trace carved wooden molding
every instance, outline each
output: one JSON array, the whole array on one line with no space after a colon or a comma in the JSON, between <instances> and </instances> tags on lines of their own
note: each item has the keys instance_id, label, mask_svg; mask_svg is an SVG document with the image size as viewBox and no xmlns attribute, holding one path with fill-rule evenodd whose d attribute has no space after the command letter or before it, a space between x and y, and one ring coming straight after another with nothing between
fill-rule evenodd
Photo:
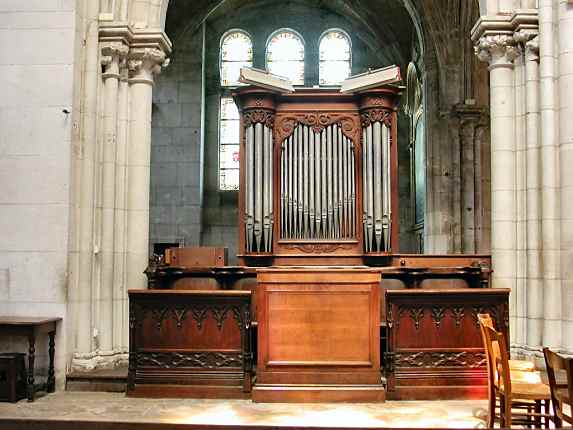
<instances>
[{"instance_id":1,"label":"carved wooden molding","mask_svg":"<svg viewBox=\"0 0 573 430\"><path fill-rule=\"evenodd\" d=\"M335 124L339 125L344 135L348 138L356 145L360 145L360 141L361 131L359 118L357 116L344 113L318 113L309 113L277 115L275 131L275 141L281 142L292 134L298 124L303 124L309 126L316 133L320 133L328 126Z\"/></svg>"},{"instance_id":2,"label":"carved wooden molding","mask_svg":"<svg viewBox=\"0 0 573 430\"><path fill-rule=\"evenodd\" d=\"M174 305L170 306L166 305L154 304L130 303L130 329L134 329L142 324L147 314L150 314L152 321L155 323L157 330L161 330L163 322L171 318L175 320L177 328L181 329L189 313L192 320L197 324L197 328L201 330L205 321L210 313L215 321L219 330L222 330L224 323L230 311L241 332L245 329L250 317L249 312L245 305L217 304L192 304Z\"/></svg>"},{"instance_id":3,"label":"carved wooden molding","mask_svg":"<svg viewBox=\"0 0 573 430\"><path fill-rule=\"evenodd\" d=\"M478 314L489 314L495 324L495 327L499 330L501 326L497 308L494 306L472 306L471 313L472 318L476 327L479 327L479 323Z\"/></svg>"},{"instance_id":4,"label":"carved wooden molding","mask_svg":"<svg viewBox=\"0 0 573 430\"><path fill-rule=\"evenodd\" d=\"M440 325L445 313L445 309L443 306L435 305L437 306L432 306L431 313L431 317L437 329L439 329Z\"/></svg>"},{"instance_id":5,"label":"carved wooden molding","mask_svg":"<svg viewBox=\"0 0 573 430\"><path fill-rule=\"evenodd\" d=\"M454 306L452 309L452 315L453 315L456 327L459 328L463 319L465 314L464 307L462 306Z\"/></svg>"},{"instance_id":6,"label":"carved wooden molding","mask_svg":"<svg viewBox=\"0 0 573 430\"><path fill-rule=\"evenodd\" d=\"M138 367L152 367L168 369L177 368L191 368L189 367L212 369L233 367L234 368L243 368L243 354L239 352L198 351L200 352L138 352L135 359Z\"/></svg>"},{"instance_id":7,"label":"carved wooden molding","mask_svg":"<svg viewBox=\"0 0 573 430\"><path fill-rule=\"evenodd\" d=\"M243 113L243 122L245 128L258 123L261 123L267 127L273 128L275 119L275 114L270 111L262 109L258 109L254 110L248 110Z\"/></svg>"},{"instance_id":8,"label":"carved wooden molding","mask_svg":"<svg viewBox=\"0 0 573 430\"><path fill-rule=\"evenodd\" d=\"M320 243L312 244L307 243L303 244L294 244L280 245L287 249L295 249L309 254L314 253L318 254L321 253L331 253L336 251L340 249L344 249L349 250L355 248L355 244L347 245L349 244L335 243Z\"/></svg>"},{"instance_id":9,"label":"carved wooden molding","mask_svg":"<svg viewBox=\"0 0 573 430\"><path fill-rule=\"evenodd\" d=\"M417 307L413 307L409 309L409 314L410 318L414 321L415 329L418 330L420 326L420 323L424 315L424 308L421 306Z\"/></svg>"},{"instance_id":10,"label":"carved wooden molding","mask_svg":"<svg viewBox=\"0 0 573 430\"><path fill-rule=\"evenodd\" d=\"M362 127L367 127L373 123L378 122L382 123L391 129L392 123L392 112L388 110L384 109L369 109L361 112L361 121Z\"/></svg>"},{"instance_id":11,"label":"carved wooden molding","mask_svg":"<svg viewBox=\"0 0 573 430\"><path fill-rule=\"evenodd\" d=\"M394 366L399 367L456 367L475 368L484 367L486 363L485 353L481 352L463 351L459 352L453 351L435 352L422 351L418 352L403 352L395 353L393 357Z\"/></svg>"}]
</instances>

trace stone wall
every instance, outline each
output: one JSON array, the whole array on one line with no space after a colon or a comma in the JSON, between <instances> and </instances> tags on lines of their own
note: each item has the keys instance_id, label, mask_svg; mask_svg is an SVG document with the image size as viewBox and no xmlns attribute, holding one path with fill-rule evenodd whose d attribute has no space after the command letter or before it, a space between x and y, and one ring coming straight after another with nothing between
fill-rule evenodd
<instances>
[{"instance_id":1,"label":"stone wall","mask_svg":"<svg viewBox=\"0 0 573 430\"><path fill-rule=\"evenodd\" d=\"M41 0L17 1L13 0L0 2L0 113L0 180L2 191L0 197L0 315L66 316L66 287L68 272L67 262L70 202L70 159L72 119L71 115L74 72L75 0ZM56 344L57 382L62 384L65 365L65 328L60 324ZM1 339L0 350L27 350L27 341ZM44 374L47 364L47 339L41 338L38 344L39 366Z\"/></svg>"},{"instance_id":2,"label":"stone wall","mask_svg":"<svg viewBox=\"0 0 573 430\"><path fill-rule=\"evenodd\" d=\"M160 242L175 242L190 246L200 245L201 219L201 194L202 170L201 166L202 138L202 34L200 30L179 41L176 51L171 55L171 65L157 77L153 96L152 119L152 131L150 217L150 244Z\"/></svg>"}]
</instances>

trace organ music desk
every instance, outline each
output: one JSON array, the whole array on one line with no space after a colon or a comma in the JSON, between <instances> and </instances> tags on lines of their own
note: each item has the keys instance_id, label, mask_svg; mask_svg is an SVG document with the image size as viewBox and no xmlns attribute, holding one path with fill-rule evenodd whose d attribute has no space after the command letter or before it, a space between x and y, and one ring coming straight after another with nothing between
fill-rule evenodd
<instances>
[{"instance_id":1,"label":"organ music desk","mask_svg":"<svg viewBox=\"0 0 573 430\"><path fill-rule=\"evenodd\" d=\"M244 397L259 401L382 401L386 398L453 398L486 396L485 362L475 315L485 309L496 316L499 328L507 333L507 290L489 289L491 260L487 255L400 255L398 245L397 107L400 89L386 85L355 94L343 94L327 89L301 89L287 95L250 85L236 91L235 98L240 114L239 267L196 262L190 265L156 261L148 267L149 290L130 291L130 350L128 395L212 397Z\"/></svg>"}]
</instances>

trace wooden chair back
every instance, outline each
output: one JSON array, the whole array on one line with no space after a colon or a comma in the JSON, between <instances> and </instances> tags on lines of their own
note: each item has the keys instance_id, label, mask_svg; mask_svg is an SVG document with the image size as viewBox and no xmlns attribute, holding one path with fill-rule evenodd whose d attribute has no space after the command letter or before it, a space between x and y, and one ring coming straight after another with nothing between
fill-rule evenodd
<instances>
[{"instance_id":1,"label":"wooden chair back","mask_svg":"<svg viewBox=\"0 0 573 430\"><path fill-rule=\"evenodd\" d=\"M485 326L484 331L493 370L494 371L493 382L503 393L500 404L501 414L504 418L502 425L506 427L511 427L512 413L512 399L511 376L509 366L509 356L504 335L490 327Z\"/></svg>"},{"instance_id":2,"label":"wooden chair back","mask_svg":"<svg viewBox=\"0 0 573 430\"><path fill-rule=\"evenodd\" d=\"M481 314L481 313L477 315L479 323L483 346L484 346L484 353L486 358L486 362L488 379L488 396L494 396L493 388L495 372L493 368L492 361L489 351L490 347L488 345L488 339L485 332L485 327L493 328L493 322L489 314Z\"/></svg>"},{"instance_id":3,"label":"wooden chair back","mask_svg":"<svg viewBox=\"0 0 573 430\"><path fill-rule=\"evenodd\" d=\"M551 393L551 398L554 408L554 413L557 418L556 425L560 427L561 423L557 421L564 421L573 425L573 358L565 358L545 347L543 349ZM566 383L558 382L556 376L557 372L565 373L566 379ZM569 406L569 414L564 409L565 403Z\"/></svg>"}]
</instances>

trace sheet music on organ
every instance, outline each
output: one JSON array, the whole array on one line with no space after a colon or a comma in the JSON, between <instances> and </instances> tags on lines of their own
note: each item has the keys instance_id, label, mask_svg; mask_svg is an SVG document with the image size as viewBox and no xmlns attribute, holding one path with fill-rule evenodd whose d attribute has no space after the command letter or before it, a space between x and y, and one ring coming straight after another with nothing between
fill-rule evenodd
<instances>
[{"instance_id":1,"label":"sheet music on organ","mask_svg":"<svg viewBox=\"0 0 573 430\"><path fill-rule=\"evenodd\" d=\"M370 70L364 73L352 76L342 82L340 92L343 93L358 92L386 84L391 84L398 83L402 81L400 70L399 66L394 65L374 70Z\"/></svg>"},{"instance_id":2,"label":"sheet music on organ","mask_svg":"<svg viewBox=\"0 0 573 430\"><path fill-rule=\"evenodd\" d=\"M290 93L294 92L294 88L290 80L285 78L268 72L268 71L250 67L242 67L240 73L239 82L253 85L282 93Z\"/></svg>"}]
</instances>

